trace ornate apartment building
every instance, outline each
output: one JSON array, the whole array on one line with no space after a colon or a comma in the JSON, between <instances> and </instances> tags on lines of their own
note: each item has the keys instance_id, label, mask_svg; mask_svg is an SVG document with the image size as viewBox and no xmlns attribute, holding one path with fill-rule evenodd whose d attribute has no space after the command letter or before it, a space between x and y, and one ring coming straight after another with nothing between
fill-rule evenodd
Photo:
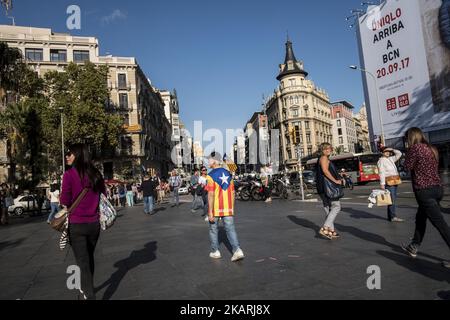
<instances>
[{"instance_id":1,"label":"ornate apartment building","mask_svg":"<svg viewBox=\"0 0 450 320\"><path fill-rule=\"evenodd\" d=\"M105 178L119 178L125 176L134 176L142 172L143 168L159 172L164 176L171 168L171 124L165 115L165 104L158 90L154 88L140 67L136 59L132 57L99 56L99 40L94 37L83 37L60 33L55 33L50 29L0 25L0 41L6 42L9 46L20 49L27 63L41 76L52 70L61 71L71 62L82 64L89 61L97 65L105 65L109 67L108 84L110 91L110 101L106 108L110 108L110 111L119 113L123 117L125 133L121 138L120 146L115 150L101 150L102 161ZM1 161L6 159L0 155Z\"/></svg>"},{"instance_id":2,"label":"ornate apartment building","mask_svg":"<svg viewBox=\"0 0 450 320\"><path fill-rule=\"evenodd\" d=\"M319 145L324 142L332 142L332 121L330 103L328 94L323 90L317 87L312 80L307 79L308 73L305 71L303 62L296 59L291 42L289 39L286 44L286 55L284 63L280 65L280 71L277 79L280 83L279 87L275 90L273 95L266 104L266 112L268 119L269 129L279 129L280 135L280 160L279 167L288 170L298 170L298 165L299 159L296 151L296 147L289 133L290 128L296 129L300 134L300 143L301 157L304 158L313 155L317 150Z\"/></svg>"}]
</instances>

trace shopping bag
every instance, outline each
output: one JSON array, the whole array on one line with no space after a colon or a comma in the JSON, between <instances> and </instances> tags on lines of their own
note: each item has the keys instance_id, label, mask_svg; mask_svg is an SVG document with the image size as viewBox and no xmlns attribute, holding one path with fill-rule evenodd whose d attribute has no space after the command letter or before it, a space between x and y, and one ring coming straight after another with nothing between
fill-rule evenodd
<instances>
[{"instance_id":1,"label":"shopping bag","mask_svg":"<svg viewBox=\"0 0 450 320\"><path fill-rule=\"evenodd\" d=\"M386 193L382 193L378 195L377 196L376 201L377 199L377 206L379 206L379 207L392 205L392 199L389 191L384 192Z\"/></svg>"}]
</instances>

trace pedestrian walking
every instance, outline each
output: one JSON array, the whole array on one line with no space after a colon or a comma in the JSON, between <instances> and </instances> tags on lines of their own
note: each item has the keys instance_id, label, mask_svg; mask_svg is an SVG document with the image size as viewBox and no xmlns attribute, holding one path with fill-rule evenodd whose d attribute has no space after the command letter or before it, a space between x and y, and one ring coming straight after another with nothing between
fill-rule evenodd
<instances>
[{"instance_id":1,"label":"pedestrian walking","mask_svg":"<svg viewBox=\"0 0 450 320\"><path fill-rule=\"evenodd\" d=\"M400 176L396 164L402 156L402 152L401 151L389 148L382 148L382 155L378 162L378 167L379 171L381 190L389 190L392 201L392 205L387 206L387 217L390 222L403 222L404 220L397 217L396 210L396 205L397 191L398 187L401 183Z\"/></svg>"},{"instance_id":2,"label":"pedestrian walking","mask_svg":"<svg viewBox=\"0 0 450 320\"><path fill-rule=\"evenodd\" d=\"M66 154L67 164L73 168L65 172L63 182L60 199L61 204L66 207L70 207L80 194L86 189L88 190L79 204L69 215L69 238L77 264L81 272L81 279L80 298L90 300L95 300L94 281L94 272L95 268L94 253L100 232L99 213L99 209L100 193L106 194L104 180L98 169L92 164L91 159L87 145L83 144L74 144Z\"/></svg>"},{"instance_id":3,"label":"pedestrian walking","mask_svg":"<svg viewBox=\"0 0 450 320\"><path fill-rule=\"evenodd\" d=\"M268 203L272 202L271 193L271 191L269 183L268 167L264 165L264 166L261 167L260 172L260 177L266 199L265 202Z\"/></svg>"},{"instance_id":4,"label":"pedestrian walking","mask_svg":"<svg viewBox=\"0 0 450 320\"><path fill-rule=\"evenodd\" d=\"M201 188L201 195L203 202L203 213L202 217L204 217L205 221L209 221L208 214L208 193L206 189L207 185L207 177L208 175L207 168L203 166L201 169L201 175L199 178L199 184Z\"/></svg>"},{"instance_id":5,"label":"pedestrian walking","mask_svg":"<svg viewBox=\"0 0 450 320\"><path fill-rule=\"evenodd\" d=\"M8 223L8 208L6 202L6 198L7 196L6 191L2 185L2 189L0 191L0 224L3 225L7 225Z\"/></svg>"},{"instance_id":6,"label":"pedestrian walking","mask_svg":"<svg viewBox=\"0 0 450 320\"><path fill-rule=\"evenodd\" d=\"M132 185L133 199L133 204L136 204L138 200L138 188L136 184L137 183L133 183Z\"/></svg>"},{"instance_id":7,"label":"pedestrian walking","mask_svg":"<svg viewBox=\"0 0 450 320\"><path fill-rule=\"evenodd\" d=\"M162 180L160 180L157 188L158 196L158 204L162 204L164 200L165 196L165 182Z\"/></svg>"},{"instance_id":8,"label":"pedestrian walking","mask_svg":"<svg viewBox=\"0 0 450 320\"><path fill-rule=\"evenodd\" d=\"M56 184L52 184L48 193L48 198L50 202L50 208L51 210L46 223L50 224L53 220L55 216L58 212L60 207L60 193L59 186Z\"/></svg>"},{"instance_id":9,"label":"pedestrian walking","mask_svg":"<svg viewBox=\"0 0 450 320\"><path fill-rule=\"evenodd\" d=\"M122 184L120 184L119 189L119 200L122 207L125 207L126 201L126 189L124 185Z\"/></svg>"},{"instance_id":10,"label":"pedestrian walking","mask_svg":"<svg viewBox=\"0 0 450 320\"><path fill-rule=\"evenodd\" d=\"M209 165L212 170L207 177L208 205L209 233L211 244L211 249L210 257L214 259L221 259L221 254L219 250L218 231L218 224L221 219L224 224L227 237L232 247L233 253L231 261L235 262L244 258L244 254L240 246L234 224L234 190L234 183L231 175L229 171L222 167L222 158L219 153L213 152L208 158Z\"/></svg>"},{"instance_id":11,"label":"pedestrian walking","mask_svg":"<svg viewBox=\"0 0 450 320\"><path fill-rule=\"evenodd\" d=\"M43 194L43 190L39 190L37 193L36 197L37 207L37 213L38 215L42 215L42 208L45 201L45 198Z\"/></svg>"},{"instance_id":12,"label":"pedestrian walking","mask_svg":"<svg viewBox=\"0 0 450 320\"><path fill-rule=\"evenodd\" d=\"M120 203L119 192L118 186L117 185L112 187L113 201L115 202L113 202L116 207L119 207Z\"/></svg>"},{"instance_id":13,"label":"pedestrian walking","mask_svg":"<svg viewBox=\"0 0 450 320\"><path fill-rule=\"evenodd\" d=\"M154 192L155 186L153 180L149 178L151 177L149 175L145 175L143 183L142 181L141 187L143 191L144 203L144 213L147 214L153 214L154 212Z\"/></svg>"},{"instance_id":14,"label":"pedestrian walking","mask_svg":"<svg viewBox=\"0 0 450 320\"><path fill-rule=\"evenodd\" d=\"M169 186L172 193L173 191L173 203L172 207L179 206L179 189L181 186L182 182L181 178L178 174L176 170L175 169L172 171L172 175L169 180Z\"/></svg>"},{"instance_id":15,"label":"pedestrian walking","mask_svg":"<svg viewBox=\"0 0 450 320\"><path fill-rule=\"evenodd\" d=\"M191 191L193 196L193 199L191 207L191 212L194 213L195 213L198 208L202 206L200 205L199 204L199 200L202 201L201 199L201 195L198 195L197 193L197 189L199 186L199 170L197 169L195 169L193 174L190 180L191 187Z\"/></svg>"},{"instance_id":16,"label":"pedestrian walking","mask_svg":"<svg viewBox=\"0 0 450 320\"><path fill-rule=\"evenodd\" d=\"M334 223L337 216L341 210L341 205L338 197L336 198L330 196L330 192L327 192L327 188L334 188L335 191L342 187L345 182L340 176L335 166L329 159L333 151L332 145L328 143L323 143L319 146L320 157L317 162L316 171L317 191L323 203L323 207L326 214L325 222L322 228L320 229L319 234L330 240L339 238L340 236L335 229Z\"/></svg>"},{"instance_id":17,"label":"pedestrian walking","mask_svg":"<svg viewBox=\"0 0 450 320\"><path fill-rule=\"evenodd\" d=\"M132 186L130 183L127 183L125 187L126 189L126 195L127 203L128 207L133 207L134 205L134 196Z\"/></svg>"},{"instance_id":18,"label":"pedestrian walking","mask_svg":"<svg viewBox=\"0 0 450 320\"><path fill-rule=\"evenodd\" d=\"M427 225L427 219L437 229L450 250L450 229L441 212L440 202L443 197L443 187L438 173L439 161L439 157L438 150L428 142L423 133L419 128L412 128L407 131L405 138L408 150L406 156L405 165L406 169L410 171L412 176L413 190L419 207L416 216L416 225L414 234L410 244L402 247L408 255L415 258L424 239ZM450 261L443 261L443 267L450 268Z\"/></svg>"}]
</instances>

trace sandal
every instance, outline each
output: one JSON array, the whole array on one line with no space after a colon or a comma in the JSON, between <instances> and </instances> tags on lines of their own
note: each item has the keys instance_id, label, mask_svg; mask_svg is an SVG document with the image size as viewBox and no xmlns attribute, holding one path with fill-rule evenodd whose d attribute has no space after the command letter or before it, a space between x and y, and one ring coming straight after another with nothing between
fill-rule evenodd
<instances>
[{"instance_id":1,"label":"sandal","mask_svg":"<svg viewBox=\"0 0 450 320\"><path fill-rule=\"evenodd\" d=\"M332 234L328 228L321 228L319 232L320 235L328 239L328 240L332 240L333 238Z\"/></svg>"},{"instance_id":2,"label":"sandal","mask_svg":"<svg viewBox=\"0 0 450 320\"><path fill-rule=\"evenodd\" d=\"M334 230L329 230L330 234L331 232L331 236L333 239L337 239L340 238L340 234L339 234Z\"/></svg>"}]
</instances>

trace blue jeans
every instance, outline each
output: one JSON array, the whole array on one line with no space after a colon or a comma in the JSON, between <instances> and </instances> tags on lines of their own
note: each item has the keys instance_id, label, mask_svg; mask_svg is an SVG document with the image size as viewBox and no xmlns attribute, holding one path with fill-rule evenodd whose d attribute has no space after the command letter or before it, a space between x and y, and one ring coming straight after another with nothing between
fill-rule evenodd
<instances>
[{"instance_id":1,"label":"blue jeans","mask_svg":"<svg viewBox=\"0 0 450 320\"><path fill-rule=\"evenodd\" d=\"M179 206L179 187L174 187L173 192L173 204Z\"/></svg>"},{"instance_id":2,"label":"blue jeans","mask_svg":"<svg viewBox=\"0 0 450 320\"><path fill-rule=\"evenodd\" d=\"M223 220L227 237L232 247L233 255L240 247L235 229L234 222L234 217L222 217ZM211 246L212 252L216 252L219 248L218 232L218 224L220 220L220 217L215 217L215 224L210 224L209 237L210 235Z\"/></svg>"},{"instance_id":3,"label":"blue jeans","mask_svg":"<svg viewBox=\"0 0 450 320\"><path fill-rule=\"evenodd\" d=\"M395 218L396 218L396 207L397 189L399 187L395 186L390 186L386 185L385 187L390 193L392 201L393 204L387 207L387 210L388 220L392 221L391 220Z\"/></svg>"},{"instance_id":4,"label":"blue jeans","mask_svg":"<svg viewBox=\"0 0 450 320\"><path fill-rule=\"evenodd\" d=\"M47 221L50 222L54 219L54 217L57 213L59 209L59 203L50 203L51 210L49 215Z\"/></svg>"},{"instance_id":5,"label":"blue jeans","mask_svg":"<svg viewBox=\"0 0 450 320\"><path fill-rule=\"evenodd\" d=\"M154 208L153 206L154 204L153 200L153 196L146 196L148 197L144 197L144 213L148 214L152 212L153 212Z\"/></svg>"},{"instance_id":6,"label":"blue jeans","mask_svg":"<svg viewBox=\"0 0 450 320\"><path fill-rule=\"evenodd\" d=\"M130 207L134 206L134 195L132 191L128 191L126 195L127 201L128 206Z\"/></svg>"}]
</instances>

